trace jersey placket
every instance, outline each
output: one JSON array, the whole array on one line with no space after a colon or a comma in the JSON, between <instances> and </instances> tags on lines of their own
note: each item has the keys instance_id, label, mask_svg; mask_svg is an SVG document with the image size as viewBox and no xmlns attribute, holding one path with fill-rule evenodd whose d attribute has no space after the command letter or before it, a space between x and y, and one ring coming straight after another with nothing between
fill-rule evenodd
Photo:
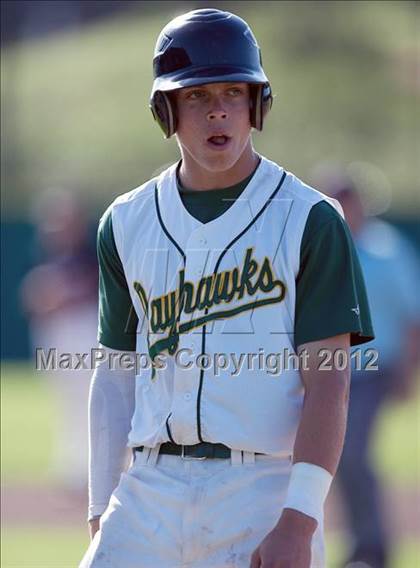
<instances>
[{"instance_id":1,"label":"jersey placket","mask_svg":"<svg viewBox=\"0 0 420 568\"><path fill-rule=\"evenodd\" d=\"M181 441L185 444L197 444L200 440L198 417L199 394L201 371L197 364L197 359L202 353L203 340L202 335L205 331L205 327L195 322L204 316L206 311L195 308L191 313L187 313L183 310L180 321L180 326L187 328L185 332L179 334L179 357L175 366L174 383L174 397L170 424L172 435L175 441ZM194 285L194 297L197 298L198 287L201 279L209 274L209 253L208 240L202 227L192 232L187 242L185 253L185 281Z\"/></svg>"}]
</instances>

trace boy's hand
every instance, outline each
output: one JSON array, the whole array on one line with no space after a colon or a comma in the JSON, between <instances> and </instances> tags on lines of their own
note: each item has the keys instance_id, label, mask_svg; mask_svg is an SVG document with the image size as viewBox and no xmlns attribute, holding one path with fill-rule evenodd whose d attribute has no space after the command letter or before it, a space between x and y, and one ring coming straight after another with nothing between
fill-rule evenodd
<instances>
[{"instance_id":1,"label":"boy's hand","mask_svg":"<svg viewBox=\"0 0 420 568\"><path fill-rule=\"evenodd\" d=\"M297 511L290 509L285 509L279 521L272 531L266 536L254 552L251 558L251 563L250 568L310 568L311 558L311 543L313 534L316 529L317 523L314 519Z\"/></svg>"},{"instance_id":2,"label":"boy's hand","mask_svg":"<svg viewBox=\"0 0 420 568\"><path fill-rule=\"evenodd\" d=\"M90 537L92 541L96 533L99 529L100 517L97 517L89 521L89 527Z\"/></svg>"}]
</instances>

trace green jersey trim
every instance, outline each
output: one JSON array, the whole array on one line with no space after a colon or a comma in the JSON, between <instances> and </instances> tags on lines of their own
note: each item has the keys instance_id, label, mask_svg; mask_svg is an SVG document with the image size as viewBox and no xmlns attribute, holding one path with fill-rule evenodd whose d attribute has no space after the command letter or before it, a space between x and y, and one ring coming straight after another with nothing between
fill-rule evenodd
<instances>
[{"instance_id":1,"label":"green jersey trim","mask_svg":"<svg viewBox=\"0 0 420 568\"><path fill-rule=\"evenodd\" d=\"M338 212L327 201L322 201L313 206L308 216L301 244L300 268L296 281L295 332L295 346L347 333L351 334L351 344L355 345L370 341L374 337L365 285L361 267L348 226Z\"/></svg>"},{"instance_id":2,"label":"green jersey trim","mask_svg":"<svg viewBox=\"0 0 420 568\"><path fill-rule=\"evenodd\" d=\"M133 306L120 257L115 242L112 221L112 210L108 209L100 220L97 236L97 251L99 266L99 316L98 339L100 343L113 349L125 351L136 351L136 336L138 321L138 317Z\"/></svg>"}]
</instances>

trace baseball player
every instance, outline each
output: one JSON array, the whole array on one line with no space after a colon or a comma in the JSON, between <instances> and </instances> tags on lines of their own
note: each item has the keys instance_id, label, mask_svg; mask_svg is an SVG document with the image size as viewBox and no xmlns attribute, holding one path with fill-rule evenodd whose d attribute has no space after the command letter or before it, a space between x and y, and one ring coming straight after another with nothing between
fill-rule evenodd
<instances>
[{"instance_id":1,"label":"baseball player","mask_svg":"<svg viewBox=\"0 0 420 568\"><path fill-rule=\"evenodd\" d=\"M213 9L199 9L176 18L164 27L156 43L151 108L167 139L175 134L181 155L180 160L138 188L117 198L104 214L99 225L100 300L99 337L105 359L95 369L90 392L90 495L89 518L92 540L80 566L84 568L211 568L237 567L304 568L325 566L323 543L323 505L340 456L345 429L349 379L347 360L350 345L366 342L373 337L364 284L354 246L337 204L252 148L251 129L261 130L272 103L272 90L263 69L258 44L248 24L234 14ZM283 360L279 372L271 362ZM133 353L136 365L126 364Z\"/></svg>"}]
</instances>

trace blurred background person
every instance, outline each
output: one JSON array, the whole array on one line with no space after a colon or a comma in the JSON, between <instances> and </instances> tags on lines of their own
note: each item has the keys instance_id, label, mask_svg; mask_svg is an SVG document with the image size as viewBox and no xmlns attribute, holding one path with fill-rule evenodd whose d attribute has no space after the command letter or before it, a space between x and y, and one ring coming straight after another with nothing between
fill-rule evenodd
<instances>
[{"instance_id":1,"label":"blurred background person","mask_svg":"<svg viewBox=\"0 0 420 568\"><path fill-rule=\"evenodd\" d=\"M22 284L21 295L24 308L29 318L33 350L41 347L46 355L50 349L57 349L57 354L70 353L74 362L76 353L89 353L96 344L97 310L97 263L95 250L92 246L83 207L70 192L62 190L50 190L41 195L35 206L34 219L37 231L38 263L26 276ZM45 372L55 399L57 420L53 423L54 441L52 469L57 481L70 491L84 492L87 482L88 445L86 433L87 417L87 405L91 370L77 370L56 369Z\"/></svg>"},{"instance_id":2,"label":"blurred background person","mask_svg":"<svg viewBox=\"0 0 420 568\"><path fill-rule=\"evenodd\" d=\"M415 372L419 362L420 324L420 297L418 291L420 276L419 259L413 246L393 225L377 217L369 217L363 202L361 191L351 176L343 169L323 173L316 185L320 190L339 200L353 236L365 279L375 334L375 338L363 352L358 366L354 357L346 439L337 476L337 480L352 537L351 551L345 568L384 568L390 565L391 543L378 474L373 467L370 452L370 447L378 413L386 401L405 400L413 391Z\"/></svg>"}]
</instances>

